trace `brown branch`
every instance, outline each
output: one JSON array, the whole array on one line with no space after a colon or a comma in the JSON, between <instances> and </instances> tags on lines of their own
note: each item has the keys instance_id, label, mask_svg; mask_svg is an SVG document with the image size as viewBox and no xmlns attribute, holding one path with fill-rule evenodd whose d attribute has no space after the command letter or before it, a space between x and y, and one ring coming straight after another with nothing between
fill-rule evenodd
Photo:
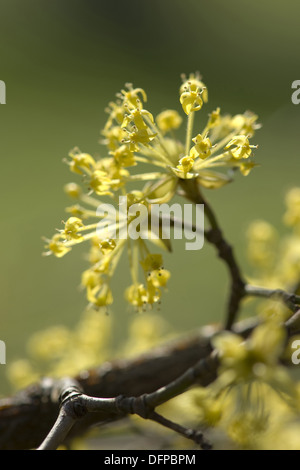
<instances>
[{"instance_id":1,"label":"brown branch","mask_svg":"<svg viewBox=\"0 0 300 470\"><path fill-rule=\"evenodd\" d=\"M199 430L189 429L177 423L175 423L155 412L153 412L150 417L150 419L180 434L186 438L191 440L200 446L201 449L206 450L212 450L212 445L210 444Z\"/></svg>"},{"instance_id":2,"label":"brown branch","mask_svg":"<svg viewBox=\"0 0 300 470\"><path fill-rule=\"evenodd\" d=\"M167 343L131 360L121 360L103 364L101 367L88 371L84 371L74 378L81 388L82 392L88 396L106 398L116 397L120 395L131 397L149 394L149 400L163 400L163 387L170 384L185 373L202 359L208 357L212 351L211 342L212 336L221 330L217 327L210 326L202 328L198 331ZM61 382L50 378L45 378L39 383L33 385L21 391L12 397L0 400L0 449L25 449L38 447L48 434L57 419L59 408L59 398L62 386ZM70 433L70 437L81 435L92 425L96 423L105 423L122 418L121 414L117 415L107 410L101 412L89 414L76 422ZM252 320L235 325L235 330L240 334L249 335L256 324L256 320ZM215 373L206 373L198 381L199 385L207 386L215 377ZM169 389L173 394L177 386L176 381L174 387ZM157 393L151 396L152 391Z\"/></svg>"},{"instance_id":3,"label":"brown branch","mask_svg":"<svg viewBox=\"0 0 300 470\"><path fill-rule=\"evenodd\" d=\"M73 398L81 396L82 391L79 384L74 380L67 378L58 381L56 389L61 407L57 418L52 428L38 449L39 450L48 450L57 449L60 444L62 444L79 417L83 416L82 409L78 405L74 406Z\"/></svg>"},{"instance_id":4,"label":"brown branch","mask_svg":"<svg viewBox=\"0 0 300 470\"><path fill-rule=\"evenodd\" d=\"M198 430L189 429L179 424L169 420L157 413L152 406L149 397L151 396L146 394L140 397L128 397L120 396L113 398L100 398L90 397L82 393L80 386L76 381L66 380L61 391L60 400L60 409L58 417L51 430L37 450L53 450L57 449L59 445L63 443L68 434L77 421L89 413L108 411L119 416L131 414L136 414L145 419L149 419L193 441L204 450L208 450L213 447L207 442L202 433ZM154 394L151 394L152 402Z\"/></svg>"},{"instance_id":5,"label":"brown branch","mask_svg":"<svg viewBox=\"0 0 300 470\"><path fill-rule=\"evenodd\" d=\"M214 246L217 250L219 258L223 260L228 268L231 280L231 284L229 297L227 305L225 325L225 329L230 330L236 320L242 298L245 296L245 292L244 288L246 284L241 272L237 261L235 257L233 249L224 236L216 216L211 207L205 199L200 191L199 186L196 180L193 179L189 180L181 180L180 183L184 191L184 196L196 204L204 204L204 208L205 214L209 221L211 228L204 232L205 239Z\"/></svg>"},{"instance_id":6,"label":"brown branch","mask_svg":"<svg viewBox=\"0 0 300 470\"><path fill-rule=\"evenodd\" d=\"M60 398L65 387L75 385L73 400L80 392L89 396L89 408L93 413L85 413L84 409L85 403L77 403L75 419L60 416L58 423L60 439L68 434L70 438L83 434L91 425L110 422L124 417L131 412L144 416L159 405L182 393L192 385L208 386L217 376L218 359L212 350L210 339L221 330L216 327L209 326L201 329L196 334L172 341L132 360L124 360L107 363L96 369L84 371L68 383L64 381L47 378L9 398L0 400L0 449L22 449L37 448L48 435L52 447L56 437L48 433L58 419ZM256 318L236 324L233 329L237 333L247 338L258 324ZM300 308L291 317L285 324L289 337L300 332ZM118 414L115 405L116 397L118 397ZM99 398L101 402L101 411L99 411ZM150 412L148 419L152 416Z\"/></svg>"},{"instance_id":7,"label":"brown branch","mask_svg":"<svg viewBox=\"0 0 300 470\"><path fill-rule=\"evenodd\" d=\"M247 285L245 287L245 295L258 297L270 299L280 301L284 303L292 312L296 312L299 308L300 302L300 296L293 293L289 293L281 289L269 289L258 286Z\"/></svg>"},{"instance_id":8,"label":"brown branch","mask_svg":"<svg viewBox=\"0 0 300 470\"><path fill-rule=\"evenodd\" d=\"M172 341L132 360L120 360L104 364L100 367L89 371L84 371L74 378L79 384L84 394L94 397L108 398L123 395L128 397L137 396L153 392L170 383L211 352L210 338L218 328L207 328L186 337ZM51 378L45 378L41 382L31 386L12 397L0 400L0 449L25 449L38 447L47 435L57 419L59 408L59 396L61 392L61 383ZM91 413L76 422L71 431L70 436L82 435L91 425L112 421L123 417L107 411ZM212 377L206 377L202 379L202 385L207 385Z\"/></svg>"}]
</instances>

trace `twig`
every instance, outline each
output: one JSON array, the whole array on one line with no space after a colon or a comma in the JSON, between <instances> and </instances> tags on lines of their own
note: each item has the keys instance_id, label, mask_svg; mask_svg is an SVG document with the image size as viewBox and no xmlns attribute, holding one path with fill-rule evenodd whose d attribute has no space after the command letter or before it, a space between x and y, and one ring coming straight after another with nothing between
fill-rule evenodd
<instances>
[{"instance_id":1,"label":"twig","mask_svg":"<svg viewBox=\"0 0 300 470\"><path fill-rule=\"evenodd\" d=\"M215 379L219 360L211 348L211 338L221 330L216 327L203 327L197 334L173 341L133 360L108 363L97 369L83 372L73 379L59 381L48 378L44 379L39 383L21 391L15 397L0 399L0 449L21 449L36 448L44 440L42 448L54 447L68 435L69 439L82 434L91 426L120 419L133 412L151 419L151 414L158 405L182 393L193 384L207 386ZM256 317L234 324L233 330L246 339L258 324ZM288 338L300 332L300 308L285 322ZM75 413L68 420L63 417L69 399L72 407L76 402ZM58 428L57 432L48 433L55 423L54 430ZM59 410L59 400L64 403ZM60 413L58 421L56 416Z\"/></svg>"},{"instance_id":2,"label":"twig","mask_svg":"<svg viewBox=\"0 0 300 470\"><path fill-rule=\"evenodd\" d=\"M212 450L212 445L207 441L202 432L198 431L200 430L189 429L179 424L169 420L154 411L149 418L150 419L180 434L186 438L191 440L200 446L201 449L206 450Z\"/></svg>"},{"instance_id":3,"label":"twig","mask_svg":"<svg viewBox=\"0 0 300 470\"><path fill-rule=\"evenodd\" d=\"M183 393L200 378L204 375L210 375L215 377L217 368L219 363L216 352L213 352L210 356L200 361L193 367L169 384L150 394L145 394L139 397L128 397L120 396L113 398L99 398L87 396L81 392L80 385L73 381L71 386L67 380L65 388L62 389L60 397L61 404L59 416L38 450L53 450L63 443L69 432L78 419L82 418L89 412L108 412L123 416L130 414L136 414L145 419L150 419L182 435L200 445L204 449L210 449L211 445L207 442L199 431L186 428L176 423L170 421L155 412L155 408L159 405Z\"/></svg>"},{"instance_id":4,"label":"twig","mask_svg":"<svg viewBox=\"0 0 300 470\"><path fill-rule=\"evenodd\" d=\"M273 300L278 300L283 302L292 312L296 312L299 308L300 302L300 296L296 295L292 293L289 293L281 289L269 289L261 287L251 285L247 284L244 289L245 289L245 295L272 299Z\"/></svg>"},{"instance_id":5,"label":"twig","mask_svg":"<svg viewBox=\"0 0 300 470\"><path fill-rule=\"evenodd\" d=\"M58 418L39 450L48 450L55 449L62 443L77 420L83 417L89 412L109 412L121 417L130 414L136 414L142 418L152 420L168 428L193 441L203 449L208 450L212 448L211 444L207 441L199 430L189 429L162 416L155 411L156 407L185 392L193 385L205 382L210 383L215 379L219 363L218 351L214 350L207 356L198 361L195 365L171 382L151 393L146 393L137 397L128 397L121 395L114 398L98 398L85 395L81 392L80 385L75 382L71 384L67 381L61 395L62 404ZM250 286L246 286L246 295L256 295L262 297L281 299L289 304L300 301L300 297L281 290L273 290ZM289 336L296 333L299 329L300 319L300 309L298 308L284 326ZM253 325L240 331L247 337L253 329Z\"/></svg>"},{"instance_id":6,"label":"twig","mask_svg":"<svg viewBox=\"0 0 300 470\"><path fill-rule=\"evenodd\" d=\"M212 227L204 232L205 239L210 243L214 245L218 252L218 256L224 261L229 271L231 279L231 285L226 314L225 325L225 329L230 330L236 320L242 298L245 296L245 292L244 288L246 283L243 277L231 246L225 238L218 222L217 218L212 209L201 193L196 180L193 179L189 180L181 180L180 183L185 192L186 197L196 204L204 204L205 213Z\"/></svg>"},{"instance_id":7,"label":"twig","mask_svg":"<svg viewBox=\"0 0 300 470\"><path fill-rule=\"evenodd\" d=\"M211 338L218 330L217 326L205 327L159 346L133 359L123 359L105 363L100 367L89 370L84 370L73 379L79 384L84 394L89 396L106 398L115 397L121 394L128 397L141 395L153 392L172 382L200 360L210 354L212 350L210 342ZM55 422L59 411L59 399L62 389L62 382L49 378L44 378L39 382L20 391L14 396L0 399L0 450L7 449L11 450L37 448L47 435ZM125 416L120 414L112 413L107 408L100 413L89 413L75 423L69 434L70 438L83 434L92 425L110 422ZM204 386L208 384L208 380L204 375L200 383Z\"/></svg>"},{"instance_id":8,"label":"twig","mask_svg":"<svg viewBox=\"0 0 300 470\"><path fill-rule=\"evenodd\" d=\"M58 417L50 431L42 443L37 450L48 450L57 449L59 445L63 442L76 422L78 418L83 416L85 412L75 400L82 394L82 390L79 384L76 380L69 378L65 378L60 380L53 386L52 399L60 401L60 409Z\"/></svg>"},{"instance_id":9,"label":"twig","mask_svg":"<svg viewBox=\"0 0 300 470\"><path fill-rule=\"evenodd\" d=\"M219 362L218 357L214 350L210 355L202 359L194 366L190 368L178 378L166 386L162 387L154 392L144 396L147 405L154 409L154 408L183 393L194 384L199 381L201 382L205 379L211 383L215 378Z\"/></svg>"}]
</instances>

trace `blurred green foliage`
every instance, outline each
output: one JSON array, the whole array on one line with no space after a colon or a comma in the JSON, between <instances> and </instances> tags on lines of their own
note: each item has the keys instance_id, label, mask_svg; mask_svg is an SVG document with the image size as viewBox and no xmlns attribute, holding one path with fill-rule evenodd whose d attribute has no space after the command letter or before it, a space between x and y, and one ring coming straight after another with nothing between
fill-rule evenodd
<instances>
[{"instance_id":1,"label":"blurred green foliage","mask_svg":"<svg viewBox=\"0 0 300 470\"><path fill-rule=\"evenodd\" d=\"M246 267L244 240L245 227L254 218L264 218L278 225L281 221L284 193L290 186L299 184L299 137L300 107L291 104L291 82L300 78L298 58L300 3L295 0L288 0L284 3L265 0L259 2L234 0L203 2L199 0L151 0L122 2L114 0L0 0L0 77L7 85L7 104L0 107L1 206L1 311L0 338L7 343L7 362L25 354L26 342L31 333L56 323L72 325L77 322L86 303L84 294L77 288L84 265L83 250L79 249L62 260L42 257L43 245L41 237L51 235L65 217L64 208L69 202L62 190L63 184L74 179L62 160L75 145L89 153L101 154L100 130L105 121L104 107L127 81L144 88L148 94L148 109L155 114L165 108L179 108L178 93L180 74L200 70L209 91L209 102L200 113L206 114L219 105L222 112L237 113L250 109L258 114L263 127L252 141L260 145L255 155L261 165L246 178L239 175L234 183L216 192L207 192L228 237L234 245L242 264ZM222 319L227 285L226 271L209 246L197 253L184 251L184 241L174 243L174 253L165 257L166 266L172 273L168 292L163 299L161 313L178 332ZM115 301L112 313L116 322L116 341L122 338L123 326L131 316L122 294ZM120 287L128 286L127 271L119 268L115 282ZM5 378L5 366L0 366L1 394L8 390Z\"/></svg>"}]
</instances>

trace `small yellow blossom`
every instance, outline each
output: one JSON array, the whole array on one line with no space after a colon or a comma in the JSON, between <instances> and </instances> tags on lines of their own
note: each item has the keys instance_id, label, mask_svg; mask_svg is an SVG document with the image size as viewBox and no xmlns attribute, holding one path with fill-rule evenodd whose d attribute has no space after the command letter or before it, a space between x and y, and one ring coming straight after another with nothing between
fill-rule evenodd
<instances>
[{"instance_id":1,"label":"small yellow blossom","mask_svg":"<svg viewBox=\"0 0 300 470\"><path fill-rule=\"evenodd\" d=\"M98 272L93 269L86 269L82 274L81 281L81 285L88 288L92 289L101 284L102 282L101 276L99 272Z\"/></svg>"},{"instance_id":2,"label":"small yellow blossom","mask_svg":"<svg viewBox=\"0 0 300 470\"><path fill-rule=\"evenodd\" d=\"M118 184L119 183L118 179L116 180L112 180L105 171L99 170L95 170L92 174L90 180L90 187L96 194L101 196L106 195L112 195L112 192L110 191L111 187L114 183Z\"/></svg>"},{"instance_id":3,"label":"small yellow blossom","mask_svg":"<svg viewBox=\"0 0 300 470\"><path fill-rule=\"evenodd\" d=\"M185 113L188 115L192 112L197 111L201 109L203 105L203 101L201 97L201 92L197 89L194 91L188 88L187 90L180 94L180 102Z\"/></svg>"},{"instance_id":4,"label":"small yellow blossom","mask_svg":"<svg viewBox=\"0 0 300 470\"><path fill-rule=\"evenodd\" d=\"M254 145L250 145L249 141L247 136L242 135L238 135L233 138L225 147L226 150L230 148L230 152L233 157L234 158L238 160L243 158L247 158L251 155L252 149L257 147Z\"/></svg>"},{"instance_id":5,"label":"small yellow blossom","mask_svg":"<svg viewBox=\"0 0 300 470\"><path fill-rule=\"evenodd\" d=\"M109 114L109 118L105 126L104 132L105 131L109 129L113 126L115 121L118 125L122 124L124 116L125 109L124 108L122 101L118 101L117 103L111 102L109 104L105 111Z\"/></svg>"},{"instance_id":6,"label":"small yellow blossom","mask_svg":"<svg viewBox=\"0 0 300 470\"><path fill-rule=\"evenodd\" d=\"M77 199L81 196L82 192L81 187L76 183L69 183L64 186L64 190L67 195L72 198Z\"/></svg>"},{"instance_id":7,"label":"small yellow blossom","mask_svg":"<svg viewBox=\"0 0 300 470\"><path fill-rule=\"evenodd\" d=\"M69 164L71 171L72 171L81 175L85 173L91 174L90 173L95 166L95 161L92 156L86 153L81 153L76 147L72 152L68 153L72 160Z\"/></svg>"},{"instance_id":8,"label":"small yellow blossom","mask_svg":"<svg viewBox=\"0 0 300 470\"><path fill-rule=\"evenodd\" d=\"M285 199L286 207L286 211L284 215L284 221L287 226L291 226L296 228L300 227L300 187L296 187L291 189L287 192Z\"/></svg>"},{"instance_id":9,"label":"small yellow blossom","mask_svg":"<svg viewBox=\"0 0 300 470\"><path fill-rule=\"evenodd\" d=\"M263 268L270 268L274 262L276 254L277 246L277 233L275 229L272 225L267 222L263 220L255 220L248 226L247 232L248 248L247 246L248 257L252 264L258 267Z\"/></svg>"},{"instance_id":10,"label":"small yellow blossom","mask_svg":"<svg viewBox=\"0 0 300 470\"><path fill-rule=\"evenodd\" d=\"M116 248L116 244L115 240L111 239L107 239L109 240L102 240L100 243L100 248L102 252L104 255L110 252Z\"/></svg>"},{"instance_id":11,"label":"small yellow blossom","mask_svg":"<svg viewBox=\"0 0 300 470\"><path fill-rule=\"evenodd\" d=\"M194 157L198 157L203 160L210 156L211 152L212 144L209 138L208 137L204 137L200 134L199 134L194 138L191 140L196 144L192 147L191 152L191 153Z\"/></svg>"},{"instance_id":12,"label":"small yellow blossom","mask_svg":"<svg viewBox=\"0 0 300 470\"><path fill-rule=\"evenodd\" d=\"M137 163L135 159L134 152L129 149L127 145L124 144L117 148L114 152L110 152L113 156L117 163L118 164L123 167L131 166L135 166Z\"/></svg>"},{"instance_id":13,"label":"small yellow blossom","mask_svg":"<svg viewBox=\"0 0 300 470\"><path fill-rule=\"evenodd\" d=\"M45 239L48 243L45 248L49 250L43 254L45 254L46 255L53 254L58 258L62 257L70 251L71 251L71 248L67 246L66 245L61 239L61 235L59 234L55 234L50 240L46 239Z\"/></svg>"},{"instance_id":14,"label":"small yellow blossom","mask_svg":"<svg viewBox=\"0 0 300 470\"><path fill-rule=\"evenodd\" d=\"M128 91L124 90L122 90L120 95L121 99L123 94L124 102L129 104L131 107L136 108L140 106L141 100L141 96L145 103L147 100L147 96L145 91L141 88L133 88L132 84L126 84Z\"/></svg>"},{"instance_id":15,"label":"small yellow blossom","mask_svg":"<svg viewBox=\"0 0 300 470\"><path fill-rule=\"evenodd\" d=\"M126 290L125 295L126 298L129 303L138 308L142 307L146 304L147 300L147 293L145 288L143 284L137 284L139 285L133 284L135 285L132 285Z\"/></svg>"},{"instance_id":16,"label":"small yellow blossom","mask_svg":"<svg viewBox=\"0 0 300 470\"><path fill-rule=\"evenodd\" d=\"M210 113L206 128L208 130L213 128L219 125L221 120L220 115L220 109L218 106L218 108L211 113Z\"/></svg>"},{"instance_id":17,"label":"small yellow blossom","mask_svg":"<svg viewBox=\"0 0 300 470\"><path fill-rule=\"evenodd\" d=\"M182 170L185 175L190 172L190 171L193 167L194 163L194 157L192 156L183 156L179 161L178 166L177 164L177 169Z\"/></svg>"},{"instance_id":18,"label":"small yellow blossom","mask_svg":"<svg viewBox=\"0 0 300 470\"><path fill-rule=\"evenodd\" d=\"M145 272L151 271L153 270L157 270L162 268L162 255L158 254L148 254L146 258L142 261L141 260L141 264Z\"/></svg>"},{"instance_id":19,"label":"small yellow blossom","mask_svg":"<svg viewBox=\"0 0 300 470\"><path fill-rule=\"evenodd\" d=\"M156 116L156 121L159 128L164 134L170 130L179 128L182 122L182 119L178 112L174 110L165 110Z\"/></svg>"},{"instance_id":20,"label":"small yellow blossom","mask_svg":"<svg viewBox=\"0 0 300 470\"><path fill-rule=\"evenodd\" d=\"M149 118L153 124L154 120L152 114L148 111L144 109L143 108L142 110L140 106L138 107L130 110L130 114L125 114L123 122L121 126L122 128L126 127L131 123L139 130L143 130L148 128L148 126L145 121L144 118Z\"/></svg>"},{"instance_id":21,"label":"small yellow blossom","mask_svg":"<svg viewBox=\"0 0 300 470\"><path fill-rule=\"evenodd\" d=\"M107 128L106 127L103 129L102 134L105 138L101 142L106 145L110 151L114 151L117 150L124 137L124 129L119 126L115 126Z\"/></svg>"},{"instance_id":22,"label":"small yellow blossom","mask_svg":"<svg viewBox=\"0 0 300 470\"><path fill-rule=\"evenodd\" d=\"M220 355L220 375L218 380L220 386L229 386L233 384L245 383L258 380L264 383L268 383L280 390L290 386L291 393L294 393L292 382L285 370L278 361L284 350L286 339L286 332L283 326L279 322L274 319L270 319L255 328L251 335L247 340L231 332L222 332L213 339L213 343Z\"/></svg>"},{"instance_id":23,"label":"small yellow blossom","mask_svg":"<svg viewBox=\"0 0 300 470\"><path fill-rule=\"evenodd\" d=\"M149 145L156 136L158 134L153 134L149 133L147 129L140 129L134 128L134 130L130 132L131 131L127 131L127 137L123 139L123 143L129 144L129 148L131 152L139 151L139 144L140 144L144 146L149 146Z\"/></svg>"},{"instance_id":24,"label":"small yellow blossom","mask_svg":"<svg viewBox=\"0 0 300 470\"><path fill-rule=\"evenodd\" d=\"M7 374L9 379L11 383L15 388L20 389L26 387L39 380L40 376L36 370L33 366L30 360L24 359L15 360L9 367Z\"/></svg>"},{"instance_id":25,"label":"small yellow blossom","mask_svg":"<svg viewBox=\"0 0 300 470\"><path fill-rule=\"evenodd\" d=\"M76 217L70 217L65 223L65 228L62 232L66 240L78 240L82 238L82 236L80 232L80 230L84 225L81 219L80 219Z\"/></svg>"},{"instance_id":26,"label":"small yellow blossom","mask_svg":"<svg viewBox=\"0 0 300 470\"><path fill-rule=\"evenodd\" d=\"M240 130L240 134L246 135L249 137L248 138L253 136L255 132L255 130L259 129L261 126L256 122L258 117L253 113L252 113L248 111L247 112L243 114L239 114L235 116L231 119L230 126L234 129L239 128Z\"/></svg>"},{"instance_id":27,"label":"small yellow blossom","mask_svg":"<svg viewBox=\"0 0 300 470\"><path fill-rule=\"evenodd\" d=\"M187 89L189 89L194 92L198 90L203 90L203 101L206 103L208 100L208 94L207 89L203 82L201 81L201 77L199 73L195 73L197 74L190 74L188 79L185 75L182 76L183 82L183 83L180 88L180 92L181 94Z\"/></svg>"},{"instance_id":28,"label":"small yellow blossom","mask_svg":"<svg viewBox=\"0 0 300 470\"><path fill-rule=\"evenodd\" d=\"M241 162L239 166L240 172L241 172L243 176L247 176L253 168L257 166L257 164L252 161L247 161L245 162Z\"/></svg>"},{"instance_id":29,"label":"small yellow blossom","mask_svg":"<svg viewBox=\"0 0 300 470\"><path fill-rule=\"evenodd\" d=\"M101 285L103 286L98 286L93 289L88 289L87 293L87 297L91 304L95 306L96 307L105 307L111 305L113 302L113 298L112 293L110 287L106 284Z\"/></svg>"}]
</instances>

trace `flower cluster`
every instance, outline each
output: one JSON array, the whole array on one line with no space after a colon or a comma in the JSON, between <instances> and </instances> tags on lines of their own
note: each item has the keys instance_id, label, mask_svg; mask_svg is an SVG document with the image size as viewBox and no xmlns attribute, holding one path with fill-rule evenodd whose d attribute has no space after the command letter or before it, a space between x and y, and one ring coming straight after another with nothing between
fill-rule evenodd
<instances>
[{"instance_id":1,"label":"flower cluster","mask_svg":"<svg viewBox=\"0 0 300 470\"><path fill-rule=\"evenodd\" d=\"M133 204L142 204L150 214L151 205L170 202L183 181L194 180L200 186L213 189L221 187L231 181L234 168L246 176L255 165L252 158L254 146L249 141L258 127L257 116L249 112L234 116L222 115L219 108L211 112L203 129L194 131L196 114L208 100L208 91L198 74L185 77L179 91L179 99L184 113L187 117L187 129L185 141L181 142L174 134L184 120L177 110L166 110L154 117L146 107L147 97L145 90L128 84L120 91L115 102L110 102L107 109L108 119L102 131L103 143L106 147L105 157L98 159L76 148L70 152L68 163L71 171L82 177L82 186L73 182L65 185L65 192L77 202L67 209L70 216L63 226L51 239L47 239L46 253L61 257L70 251L72 247L84 241L90 241L91 246L89 255L90 267L82 274L82 284L86 289L88 301L98 307L107 306L112 303L111 280L123 250L127 248L132 283L126 291L126 299L138 309L158 303L161 297L162 288L166 287L170 274L163 266L162 254L151 253L144 236L135 241L118 236L123 228L121 220L110 222L97 213L97 209L104 200L109 200L116 205L120 196L127 196L127 214ZM154 241L159 247L170 250L170 242L160 234ZM114 228L112 236L109 230L99 237L97 228L101 222ZM219 167L229 171L216 171Z\"/></svg>"},{"instance_id":2,"label":"flower cluster","mask_svg":"<svg viewBox=\"0 0 300 470\"><path fill-rule=\"evenodd\" d=\"M247 232L248 245L247 248L249 260L254 269L253 275L251 280L253 284L260 285L273 289L280 288L290 292L298 293L300 274L300 188L294 186L286 194L285 200L286 208L283 218L284 225L288 228L288 232L280 236L280 232L271 224L264 220L254 220L250 225ZM264 312L268 312L268 305L273 305L273 301L268 301L264 303ZM279 311L288 313L285 307L280 306Z\"/></svg>"}]
</instances>

